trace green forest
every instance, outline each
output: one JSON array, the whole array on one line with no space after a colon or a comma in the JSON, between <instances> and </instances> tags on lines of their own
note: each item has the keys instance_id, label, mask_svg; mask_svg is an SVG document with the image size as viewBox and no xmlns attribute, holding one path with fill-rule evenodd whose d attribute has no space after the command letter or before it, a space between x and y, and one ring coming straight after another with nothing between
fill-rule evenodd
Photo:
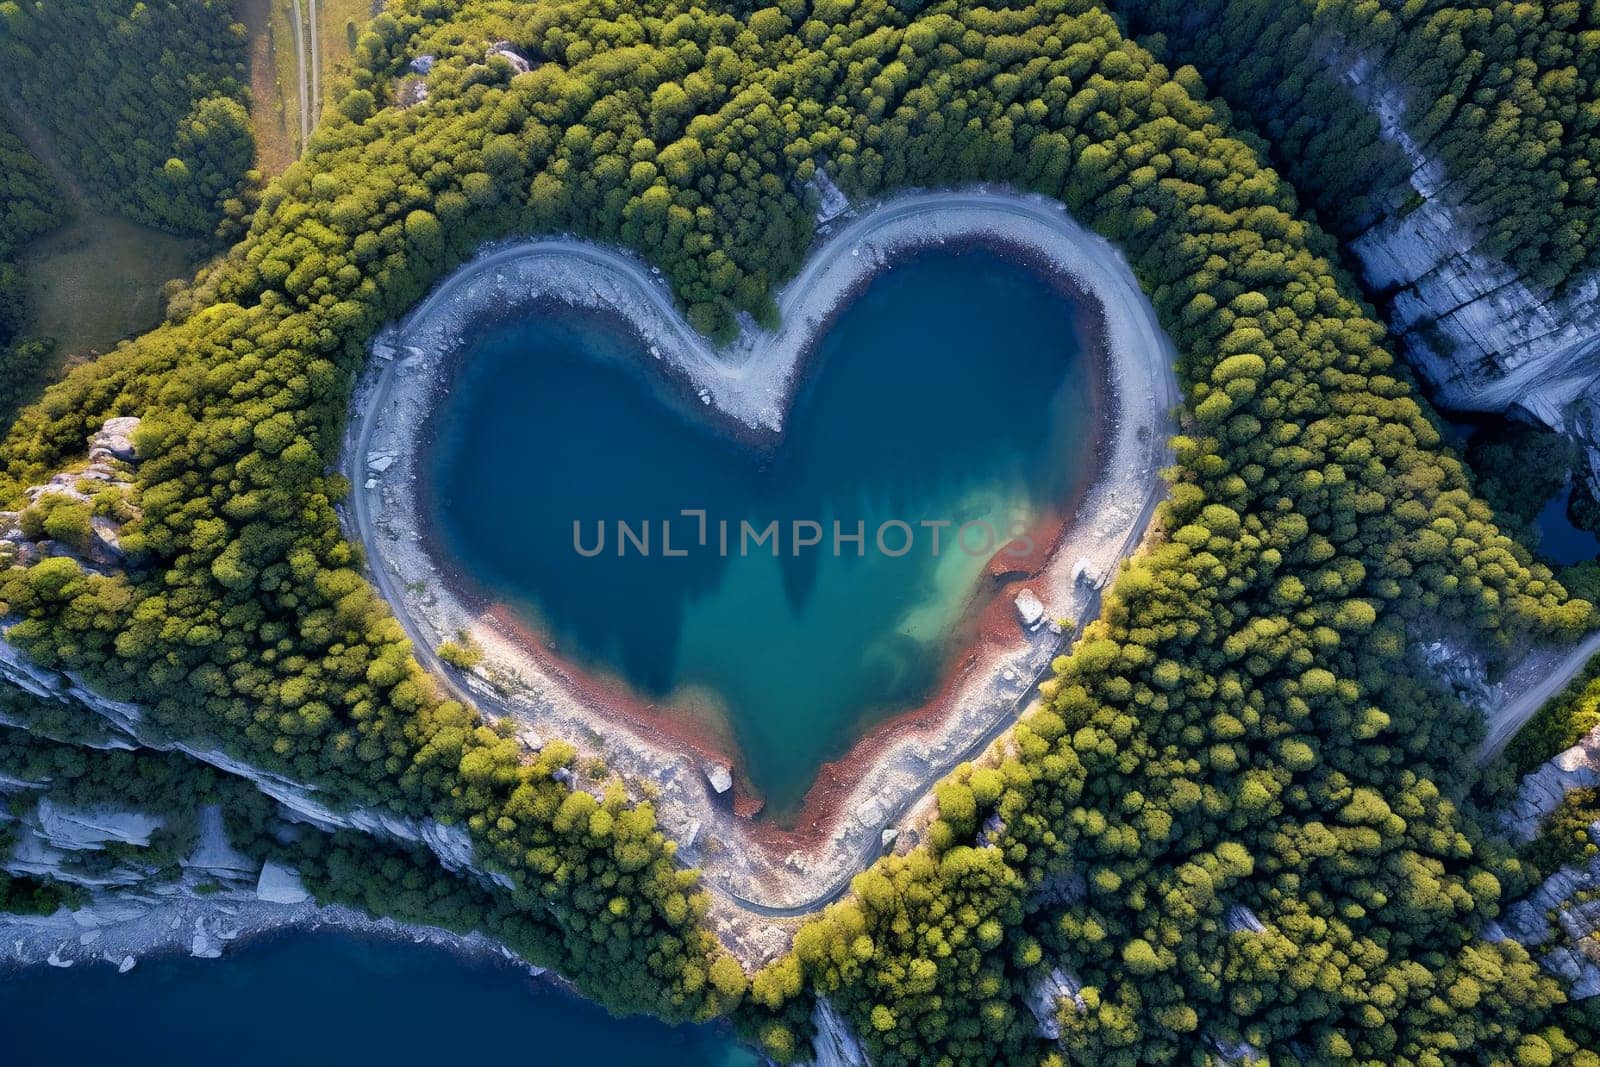
<instances>
[{"instance_id":1,"label":"green forest","mask_svg":"<svg viewBox=\"0 0 1600 1067\"><path fill-rule=\"evenodd\" d=\"M1540 863L1496 837L1477 762L1481 717L1412 666L1407 648L1441 631L1497 651L1580 634L1596 614L1516 540L1449 445L1321 225L1344 237L1369 221L1400 172L1361 113L1318 78L1325 25L1442 107L1419 127L1498 220L1497 250L1550 285L1594 264L1590 12L1574 4L1468 9L1439 4L1203 5L847 0L716 6L624 0L400 0L358 39L354 71L302 161L250 198L236 32L181 13L215 4L23 5L7 0L0 49L84 176L119 209L175 229L240 218L241 240L199 279L173 320L53 385L0 443L0 497L82 460L84 439L109 416L140 415L139 518L125 529L126 572L93 575L65 556L0 573L9 638L43 665L79 671L105 693L146 706L151 737L203 743L358 803L468 827L480 864L511 879L509 893L441 877L429 857L335 834L298 857L319 896L456 928L482 927L615 1010L689 1021L726 1017L779 1061L803 1054L813 998L828 996L881 1064L1208 1062L1244 1042L1277 1062L1596 1064L1593 1021L1517 943L1483 939L1482 928L1536 879ZM985 180L1050 195L1123 249L1178 349L1187 402L1156 541L1117 576L1101 610L992 765L965 766L937 787L938 816L917 850L877 862L774 963L748 976L706 923L707 893L642 801L612 780L570 789L577 749L557 741L526 758L506 728L439 694L369 582L333 511L350 487L332 470L366 341L484 241L513 233L572 233L632 248L663 269L692 324L716 339L733 335L737 313L771 316L773 287L796 270L814 234L810 180L820 165L855 197ZM37 62L81 31L84 98L100 42L125 39L136 56L145 21L171 18L204 60L186 80L134 77L121 127L69 130L73 91L47 100ZM1083 1009L1062 1008L1060 1044L1041 1039L1023 992L1054 967L1081 978ZM437 56L421 103L396 107L396 86L418 54ZM531 60L527 74L487 50L500 40ZM1263 932L1233 929L1235 907L1257 916ZM243 820L270 818L246 796Z\"/></svg>"},{"instance_id":2,"label":"green forest","mask_svg":"<svg viewBox=\"0 0 1600 1067\"><path fill-rule=\"evenodd\" d=\"M1352 89L1345 74L1363 64L1369 89L1396 91L1404 102L1407 131L1418 146L1445 165L1451 199L1470 208L1486 254L1505 260L1534 285L1558 287L1599 266L1600 150L1600 13L1590 4L1572 2L1464 3L1459 0L1242 2L1238 0L1110 0L1110 6L1165 62L1194 65L1247 129L1265 140L1272 159L1334 234L1354 237L1383 215L1405 210L1411 199L1408 161L1396 145L1379 138L1377 117Z\"/></svg>"},{"instance_id":3,"label":"green forest","mask_svg":"<svg viewBox=\"0 0 1600 1067\"><path fill-rule=\"evenodd\" d=\"M53 347L47 339L25 337L29 314L27 289L23 269L14 261L25 244L65 222L61 201L49 175L0 117L0 425L5 425L22 397L26 395Z\"/></svg>"},{"instance_id":4,"label":"green forest","mask_svg":"<svg viewBox=\"0 0 1600 1067\"><path fill-rule=\"evenodd\" d=\"M64 164L102 206L136 221L174 232L211 236L225 220L243 218L254 179L254 143L248 120L247 40L231 0L5 0L0 3L0 90L47 129Z\"/></svg>"}]
</instances>

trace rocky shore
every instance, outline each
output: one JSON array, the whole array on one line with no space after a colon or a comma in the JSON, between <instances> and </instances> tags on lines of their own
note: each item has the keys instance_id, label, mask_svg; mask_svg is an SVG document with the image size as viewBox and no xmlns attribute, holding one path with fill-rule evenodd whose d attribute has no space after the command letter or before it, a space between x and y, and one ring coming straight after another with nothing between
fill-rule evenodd
<instances>
[{"instance_id":1,"label":"rocky shore","mask_svg":"<svg viewBox=\"0 0 1600 1067\"><path fill-rule=\"evenodd\" d=\"M717 891L715 915L730 943L757 960L780 950L785 934L770 919L802 916L841 894L854 874L886 847L914 843L927 787L964 759L976 757L1013 722L1064 639L1097 611L1101 588L1138 544L1163 489L1159 477L1179 391L1172 371L1175 354L1125 261L1108 243L1079 226L1053 201L976 188L905 195L834 219L802 271L779 295L782 325L774 334L749 329L727 350L714 350L682 321L661 278L632 256L577 240L555 239L492 247L447 279L410 316L381 332L357 393L344 464L356 489L345 518L368 551L375 581L411 634L421 659L483 710L517 719L529 744L557 736L596 756L652 798L663 826ZM951 677L935 724L898 723L859 744L843 766L848 789L833 791L828 818L797 838L739 817L726 796L728 757L634 724L587 699L565 671L550 669L513 630L474 606L428 549L417 504L418 431L448 384L452 358L480 316L512 314L549 301L622 314L667 380L697 396L708 415L736 433L779 434L799 369L814 336L859 286L906 251L976 238L1021 252L1064 276L1099 306L1106 332L1101 357L1109 394L1101 478L1089 488L1052 554L1008 596L1005 640L986 641L971 664ZM463 673L439 661L434 650L465 633L484 654L476 668ZM757 937L748 916L765 918Z\"/></svg>"}]
</instances>

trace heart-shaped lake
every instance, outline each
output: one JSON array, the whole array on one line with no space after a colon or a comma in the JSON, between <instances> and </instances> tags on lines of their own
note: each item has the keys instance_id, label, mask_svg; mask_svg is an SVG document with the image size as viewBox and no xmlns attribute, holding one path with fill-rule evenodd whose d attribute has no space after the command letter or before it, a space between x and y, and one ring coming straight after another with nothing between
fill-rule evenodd
<instances>
[{"instance_id":1,"label":"heart-shaped lake","mask_svg":"<svg viewBox=\"0 0 1600 1067\"><path fill-rule=\"evenodd\" d=\"M929 700L974 626L974 604L994 589L994 563L1026 549L1011 537L1049 537L1094 472L1095 386L1088 313L1083 300L1028 263L985 246L934 247L903 256L860 288L815 343L781 437L762 446L735 439L705 415L695 397L669 385L637 338L614 316L549 305L482 329L462 348L451 389L434 410L422 463L422 519L436 552L488 601L503 603L561 658L622 680L645 698L674 706L673 714L724 716L749 775L777 815L793 810L823 761L838 756L873 723Z\"/></svg>"}]
</instances>

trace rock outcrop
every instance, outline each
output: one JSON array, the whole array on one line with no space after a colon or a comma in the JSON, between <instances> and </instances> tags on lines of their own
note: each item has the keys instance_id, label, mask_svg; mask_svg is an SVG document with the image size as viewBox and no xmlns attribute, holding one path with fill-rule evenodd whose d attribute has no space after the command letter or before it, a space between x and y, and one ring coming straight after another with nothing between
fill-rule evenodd
<instances>
[{"instance_id":1,"label":"rock outcrop","mask_svg":"<svg viewBox=\"0 0 1600 1067\"><path fill-rule=\"evenodd\" d=\"M811 1017L816 1030L813 1042L812 1067L867 1067L869 1060L857 1037L844 1019L825 997L819 997Z\"/></svg>"},{"instance_id":2,"label":"rock outcrop","mask_svg":"<svg viewBox=\"0 0 1600 1067\"><path fill-rule=\"evenodd\" d=\"M1546 969L1566 980L1568 996L1575 1000L1600 995L1600 853L1583 863L1558 870L1528 897L1511 905L1498 921L1485 929L1485 939L1494 940L1508 937L1524 945ZM1600 845L1600 821L1590 827L1590 838Z\"/></svg>"},{"instance_id":3,"label":"rock outcrop","mask_svg":"<svg viewBox=\"0 0 1600 1067\"><path fill-rule=\"evenodd\" d=\"M179 861L184 872L194 878L202 878L219 882L242 883L256 878L259 862L236 850L228 839L224 827L221 809L215 803L201 807L197 840L191 854Z\"/></svg>"},{"instance_id":4,"label":"rock outcrop","mask_svg":"<svg viewBox=\"0 0 1600 1067\"><path fill-rule=\"evenodd\" d=\"M125 416L108 419L101 428L89 438L89 457L92 464L106 460L114 460L132 463L138 458L138 449L133 439L141 421L138 417Z\"/></svg>"},{"instance_id":5,"label":"rock outcrop","mask_svg":"<svg viewBox=\"0 0 1600 1067\"><path fill-rule=\"evenodd\" d=\"M1370 287L1390 302L1390 327L1403 341L1409 361L1428 382L1436 401L1449 409L1518 414L1575 438L1586 451L1591 488L1600 494L1600 276L1591 275L1572 280L1559 292L1527 284L1511 267L1479 251L1479 229L1469 206L1454 201L1446 171L1406 131L1407 102L1399 86L1387 84L1369 62L1350 63L1345 77L1378 117L1385 135L1405 152L1413 167L1410 182L1416 197L1351 243Z\"/></svg>"},{"instance_id":6,"label":"rock outcrop","mask_svg":"<svg viewBox=\"0 0 1600 1067\"><path fill-rule=\"evenodd\" d=\"M0 618L0 679L43 699L80 705L100 716L111 735L105 746L177 751L249 781L280 805L286 818L327 830L353 830L428 847L448 870L472 872L506 888L510 883L504 875L473 869L473 845L465 829L375 808L345 808L320 798L315 787L246 765L217 748L171 739L148 725L142 707L96 692L78 676L41 668L5 639L6 620ZM131 489L139 457L136 439L140 419L121 417L109 419L88 440L88 464L81 469L65 471L25 491L32 507L51 496L73 505L92 506L100 490L111 488L122 494ZM55 873L62 869L62 854L75 848L70 842L102 833L131 844L142 844L125 835L154 830L136 822L135 812L60 813L45 801L18 845L10 868L21 873ZM122 561L122 522L101 513L88 517L83 546L73 547L29 533L28 513L0 512L0 565L30 565L50 555L72 555L84 568L104 572ZM215 870L219 875L240 874L237 855L225 854L226 841L215 834L201 839L207 851L193 866ZM143 876L136 870L101 873L84 885L133 884ZM117 500L118 513L126 517L139 514L130 501Z\"/></svg>"},{"instance_id":7,"label":"rock outcrop","mask_svg":"<svg viewBox=\"0 0 1600 1067\"><path fill-rule=\"evenodd\" d=\"M727 764L718 762L719 763L708 763L705 768L705 773L708 783L717 795L726 795L733 788L733 779L731 767Z\"/></svg>"},{"instance_id":8,"label":"rock outcrop","mask_svg":"<svg viewBox=\"0 0 1600 1067\"><path fill-rule=\"evenodd\" d=\"M316 787L243 763L217 748L154 738L144 722L144 710L132 703L114 700L94 691L73 674L60 674L39 667L3 638L4 627L0 625L0 681L10 682L41 698L77 704L101 716L106 723L130 742L130 747L143 747L161 751L176 751L248 781L279 804L283 817L327 831L353 830L404 843L427 846L448 871L473 874L504 888L511 888L510 880L504 874L475 867L471 837L464 826L443 824L434 819L411 817L378 808L343 807L321 797Z\"/></svg>"},{"instance_id":9,"label":"rock outcrop","mask_svg":"<svg viewBox=\"0 0 1600 1067\"><path fill-rule=\"evenodd\" d=\"M43 483L23 490L29 506L24 512L0 511L0 566L33 564L44 558L66 556L76 559L87 569L104 574L124 564L122 528L126 520L137 515L137 509L126 503L138 457L133 437L141 420L129 416L108 419L99 431L88 438L88 463L82 467L59 472ZM76 509L79 517L73 522L58 525L46 516L60 508ZM98 512L108 493L119 509L117 517Z\"/></svg>"},{"instance_id":10,"label":"rock outcrop","mask_svg":"<svg viewBox=\"0 0 1600 1067\"><path fill-rule=\"evenodd\" d=\"M1546 817L1555 811L1569 790L1600 786L1600 727L1596 727L1572 747L1559 753L1523 778L1516 798L1502 818L1502 823L1515 838L1525 841L1533 840Z\"/></svg>"},{"instance_id":11,"label":"rock outcrop","mask_svg":"<svg viewBox=\"0 0 1600 1067\"><path fill-rule=\"evenodd\" d=\"M1024 627L1030 630L1037 628L1044 619L1045 607L1042 601L1032 589L1024 588L1017 593L1014 602L1019 620Z\"/></svg>"},{"instance_id":12,"label":"rock outcrop","mask_svg":"<svg viewBox=\"0 0 1600 1067\"><path fill-rule=\"evenodd\" d=\"M265 902L280 904L297 904L309 900L310 896L297 871L268 859L263 865L258 880L256 890L257 898Z\"/></svg>"},{"instance_id":13,"label":"rock outcrop","mask_svg":"<svg viewBox=\"0 0 1600 1067\"><path fill-rule=\"evenodd\" d=\"M1480 710L1487 710L1494 702L1496 694L1488 679L1488 665L1482 656L1473 650L1443 637L1419 644L1416 653L1429 673L1448 688L1463 702Z\"/></svg>"},{"instance_id":14,"label":"rock outcrop","mask_svg":"<svg viewBox=\"0 0 1600 1067\"><path fill-rule=\"evenodd\" d=\"M45 795L38 801L36 812L39 830L54 847L75 851L94 851L114 843L148 848L151 835L165 823L161 817L135 811L127 811L101 807L86 809L71 808L55 802Z\"/></svg>"},{"instance_id":15,"label":"rock outcrop","mask_svg":"<svg viewBox=\"0 0 1600 1067\"><path fill-rule=\"evenodd\" d=\"M1264 933L1266 929L1264 925L1253 910L1243 905L1233 905L1228 908L1225 914L1225 923L1227 930L1231 933L1248 933L1257 934Z\"/></svg>"},{"instance_id":16,"label":"rock outcrop","mask_svg":"<svg viewBox=\"0 0 1600 1067\"><path fill-rule=\"evenodd\" d=\"M1040 974L1027 989L1025 1003L1038 1024L1039 1034L1050 1040L1059 1040L1061 1036L1059 1013L1069 1003L1079 1014L1087 1010L1087 1005L1080 991L1083 984L1075 977L1058 968Z\"/></svg>"},{"instance_id":17,"label":"rock outcrop","mask_svg":"<svg viewBox=\"0 0 1600 1067\"><path fill-rule=\"evenodd\" d=\"M497 57L502 59L510 65L515 73L520 74L528 73L532 69L533 65L516 47L511 41L500 41L493 44L487 51L485 56L486 60Z\"/></svg>"}]
</instances>

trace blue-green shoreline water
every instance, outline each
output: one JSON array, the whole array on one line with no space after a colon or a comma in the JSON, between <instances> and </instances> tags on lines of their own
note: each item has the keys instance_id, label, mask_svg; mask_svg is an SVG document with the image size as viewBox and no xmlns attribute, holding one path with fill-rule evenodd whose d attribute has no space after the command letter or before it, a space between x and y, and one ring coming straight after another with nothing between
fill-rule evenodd
<instances>
[{"instance_id":1,"label":"blue-green shoreline water","mask_svg":"<svg viewBox=\"0 0 1600 1067\"><path fill-rule=\"evenodd\" d=\"M354 1064L456 1064L464 1059L504 1063L579 1063L599 1066L655 1063L710 1067L755 1067L760 1058L721 1031L704 1027L672 1027L648 1018L615 1019L598 1006L533 980L512 964L470 959L434 946L361 938L341 932L294 931L247 947L223 960L197 960L182 956L147 960L125 976L110 965L0 972L0 1062L8 1064L112 1064L134 1067L221 1063L237 1067L347 1067Z\"/></svg>"},{"instance_id":2,"label":"blue-green shoreline water","mask_svg":"<svg viewBox=\"0 0 1600 1067\"><path fill-rule=\"evenodd\" d=\"M645 697L725 714L748 775L778 813L793 809L823 761L838 756L871 723L927 700L942 675L967 605L983 591L988 554L1075 496L1091 475L1096 414L1083 304L1030 265L985 247L913 252L861 287L816 344L779 442L765 450L734 440L664 384L638 340L616 318L548 308L485 327L464 349L450 392L435 412L424 470L423 512L438 552L485 601L506 603L563 657L621 678ZM876 546L875 531L898 520L911 529L915 547L894 559ZM780 523L780 559L740 538L741 522L761 530ZM620 545L619 521L654 528L650 553ZM792 535L795 520L817 522L823 546L801 550ZM961 552L949 544L961 523L989 523L995 543L975 524ZM866 547L831 540L835 520L845 533L865 529ZM937 558L925 522L950 522ZM699 521L685 509L707 512L707 546L698 545ZM666 557L661 540L667 525L675 548L688 556ZM727 556L718 537L719 519L731 523ZM899 527L887 531L889 552L905 543Z\"/></svg>"}]
</instances>

